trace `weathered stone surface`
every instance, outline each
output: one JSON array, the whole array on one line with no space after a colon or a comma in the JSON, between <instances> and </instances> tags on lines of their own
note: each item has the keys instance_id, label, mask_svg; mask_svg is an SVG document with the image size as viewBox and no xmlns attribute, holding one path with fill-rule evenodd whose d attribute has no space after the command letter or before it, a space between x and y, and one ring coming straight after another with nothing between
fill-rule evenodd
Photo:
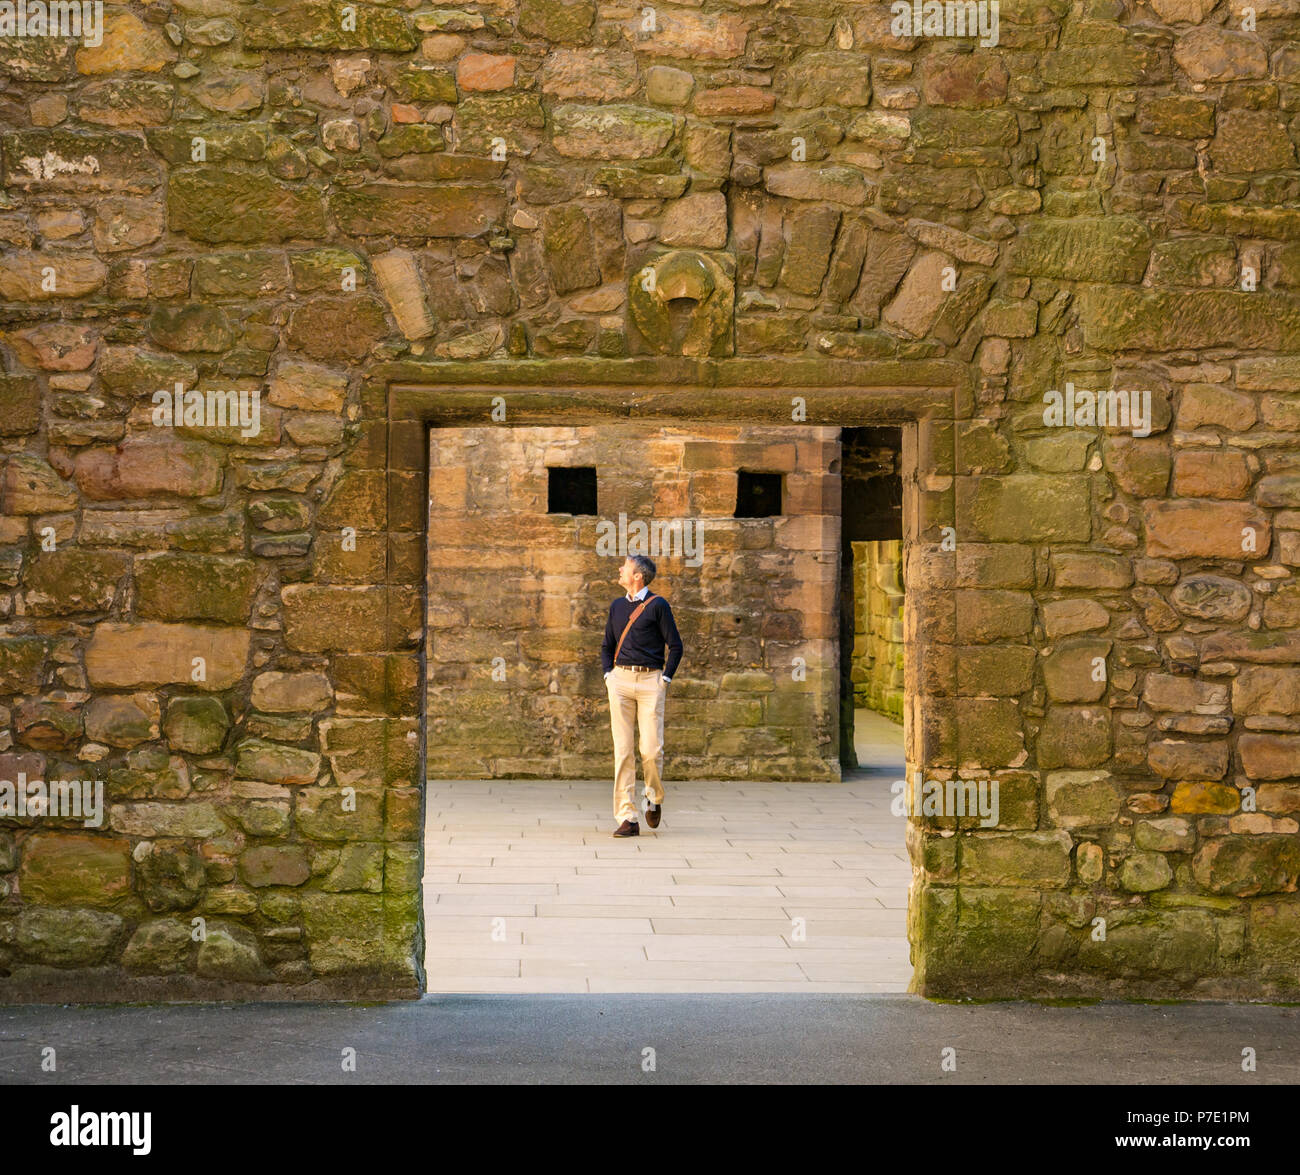
<instances>
[{"instance_id":1,"label":"weathered stone surface","mask_svg":"<svg viewBox=\"0 0 1300 1175\"><path fill-rule=\"evenodd\" d=\"M728 233L728 221L726 199L722 192L706 192L686 196L670 204L666 211L659 235L660 242L667 245L718 248L725 246Z\"/></svg>"},{"instance_id":2,"label":"weathered stone surface","mask_svg":"<svg viewBox=\"0 0 1300 1175\"><path fill-rule=\"evenodd\" d=\"M285 408L336 413L341 412L346 395L348 383L346 374L318 365L289 361L281 364L276 370L269 384L268 400L273 405Z\"/></svg>"},{"instance_id":3,"label":"weathered stone surface","mask_svg":"<svg viewBox=\"0 0 1300 1175\"><path fill-rule=\"evenodd\" d=\"M806 296L818 295L829 264L840 217L834 208L814 207L800 210L787 219L789 238L780 275L780 284Z\"/></svg>"},{"instance_id":4,"label":"weathered stone surface","mask_svg":"<svg viewBox=\"0 0 1300 1175\"><path fill-rule=\"evenodd\" d=\"M162 496L203 497L217 492L221 484L221 466L208 446L184 441L143 439L126 441L115 449L89 449L78 455L75 464L75 480L84 495L93 500L136 499Z\"/></svg>"},{"instance_id":5,"label":"weathered stone surface","mask_svg":"<svg viewBox=\"0 0 1300 1175\"><path fill-rule=\"evenodd\" d=\"M1179 496L1239 499L1245 496L1253 476L1245 455L1235 452L1206 452L1193 451L1179 453L1175 459L1173 492Z\"/></svg>"},{"instance_id":6,"label":"weathered stone surface","mask_svg":"<svg viewBox=\"0 0 1300 1175\"><path fill-rule=\"evenodd\" d=\"M1277 714L1287 715L1300 713L1300 668L1278 667L1245 667L1232 682L1232 706L1235 714L1242 715ZM1300 773L1300 763L1296 769Z\"/></svg>"},{"instance_id":7,"label":"weathered stone surface","mask_svg":"<svg viewBox=\"0 0 1300 1175\"><path fill-rule=\"evenodd\" d=\"M976 885L1011 885L1031 883L1047 887L1063 887L1068 884L1071 870L1070 855L1072 841L1066 832L1031 832L967 837L963 842L962 859L962 879Z\"/></svg>"},{"instance_id":8,"label":"weathered stone surface","mask_svg":"<svg viewBox=\"0 0 1300 1175\"><path fill-rule=\"evenodd\" d=\"M206 877L203 860L198 850L183 840L157 840L141 843L134 852L140 895L152 912L190 909L196 903L203 891Z\"/></svg>"},{"instance_id":9,"label":"weathered stone surface","mask_svg":"<svg viewBox=\"0 0 1300 1175\"><path fill-rule=\"evenodd\" d=\"M1279 780L1300 777L1300 736L1279 734L1262 734L1248 733L1241 736L1238 745L1243 770L1249 778L1261 780Z\"/></svg>"},{"instance_id":10,"label":"weathered stone surface","mask_svg":"<svg viewBox=\"0 0 1300 1175\"><path fill-rule=\"evenodd\" d=\"M257 566L248 560L185 554L162 554L138 557L136 561L136 610L139 617L171 621L184 620L207 620L235 624L246 623L258 580Z\"/></svg>"},{"instance_id":11,"label":"weathered stone surface","mask_svg":"<svg viewBox=\"0 0 1300 1175\"><path fill-rule=\"evenodd\" d=\"M1041 66L1043 80L1053 86L1106 85L1110 86L1149 85L1169 80L1171 73L1166 52L1152 46L1126 42L1109 45L1092 45L1062 50L1046 55Z\"/></svg>"},{"instance_id":12,"label":"weathered stone surface","mask_svg":"<svg viewBox=\"0 0 1300 1175\"><path fill-rule=\"evenodd\" d=\"M1144 820L1137 824L1134 833L1135 844L1140 848L1156 852L1187 852L1193 848L1196 839L1192 824L1178 816Z\"/></svg>"},{"instance_id":13,"label":"weathered stone surface","mask_svg":"<svg viewBox=\"0 0 1300 1175\"><path fill-rule=\"evenodd\" d=\"M130 569L130 557L112 552L66 548L60 551L43 553L29 564L25 577L26 590L23 597L25 607L33 616L51 616L110 611L117 596L119 585Z\"/></svg>"},{"instance_id":14,"label":"weathered stone surface","mask_svg":"<svg viewBox=\"0 0 1300 1175\"><path fill-rule=\"evenodd\" d=\"M945 254L935 251L921 253L909 269L897 294L882 312L882 324L914 337L924 336L934 323L948 295L944 288L944 271L952 266L952 259Z\"/></svg>"},{"instance_id":15,"label":"weathered stone surface","mask_svg":"<svg viewBox=\"0 0 1300 1175\"><path fill-rule=\"evenodd\" d=\"M376 343L388 333L388 324L382 307L368 297L355 296L335 299L317 298L295 308L291 314L286 338L293 349L317 360L360 360L366 357Z\"/></svg>"},{"instance_id":16,"label":"weathered stone surface","mask_svg":"<svg viewBox=\"0 0 1300 1175\"><path fill-rule=\"evenodd\" d=\"M227 826L214 805L190 801L179 803L142 802L116 804L111 808L110 823L113 830L129 836L150 838L160 836L184 838L208 839L226 833Z\"/></svg>"},{"instance_id":17,"label":"weathered stone surface","mask_svg":"<svg viewBox=\"0 0 1300 1175\"><path fill-rule=\"evenodd\" d=\"M168 919L155 919L140 924L125 948L122 959L123 966L132 971L144 974L167 975L183 972L189 969L193 944L190 927L185 923Z\"/></svg>"},{"instance_id":18,"label":"weathered stone surface","mask_svg":"<svg viewBox=\"0 0 1300 1175\"><path fill-rule=\"evenodd\" d=\"M796 108L808 108L830 106L851 108L869 106L871 98L871 64L868 55L848 52L821 52L805 54L779 83L785 105Z\"/></svg>"},{"instance_id":19,"label":"weathered stone surface","mask_svg":"<svg viewBox=\"0 0 1300 1175\"><path fill-rule=\"evenodd\" d=\"M386 647L386 596L382 589L331 587L304 584L287 586L282 589L286 639L290 648L305 652L380 649Z\"/></svg>"},{"instance_id":20,"label":"weathered stone surface","mask_svg":"<svg viewBox=\"0 0 1300 1175\"><path fill-rule=\"evenodd\" d=\"M246 739L237 746L236 778L283 784L309 784L315 781L320 772L321 756L313 752L260 739Z\"/></svg>"},{"instance_id":21,"label":"weathered stone surface","mask_svg":"<svg viewBox=\"0 0 1300 1175\"><path fill-rule=\"evenodd\" d=\"M143 194L156 186L162 175L144 143L138 136L122 133L84 134L60 129L30 130L0 136L6 162L6 181L19 189L34 191L125 191Z\"/></svg>"},{"instance_id":22,"label":"weathered stone surface","mask_svg":"<svg viewBox=\"0 0 1300 1175\"><path fill-rule=\"evenodd\" d=\"M672 21L660 21L650 37L636 41L636 49L656 57L684 58L698 60L726 60L739 56L745 48L748 32L747 23L741 15L732 13L712 14L698 14L685 10L674 13Z\"/></svg>"},{"instance_id":23,"label":"weathered stone surface","mask_svg":"<svg viewBox=\"0 0 1300 1175\"><path fill-rule=\"evenodd\" d=\"M372 183L333 192L329 201L340 230L355 236L392 235L402 237L477 237L505 218L505 199L498 188L464 184L450 184L433 187L407 184Z\"/></svg>"},{"instance_id":24,"label":"weathered stone surface","mask_svg":"<svg viewBox=\"0 0 1300 1175\"><path fill-rule=\"evenodd\" d=\"M1300 392L1300 357L1288 357L1282 358L1268 357L1256 358L1242 358L1237 367L1237 386L1239 391L1265 391Z\"/></svg>"},{"instance_id":25,"label":"weathered stone surface","mask_svg":"<svg viewBox=\"0 0 1300 1175\"><path fill-rule=\"evenodd\" d=\"M437 324L427 304L427 294L414 256L406 250L393 250L388 253L371 257L371 265L380 287L405 337L411 340L427 338L437 330Z\"/></svg>"},{"instance_id":26,"label":"weathered stone surface","mask_svg":"<svg viewBox=\"0 0 1300 1175\"><path fill-rule=\"evenodd\" d=\"M252 701L258 709L273 713L316 712L331 703L333 695L329 679L325 674L312 672L292 673L268 672L259 675L253 682Z\"/></svg>"},{"instance_id":27,"label":"weathered stone surface","mask_svg":"<svg viewBox=\"0 0 1300 1175\"><path fill-rule=\"evenodd\" d=\"M308 893L303 896L302 915L309 955L314 970L323 975L331 975L369 970L383 935L383 898L376 896L345 894Z\"/></svg>"},{"instance_id":28,"label":"weathered stone surface","mask_svg":"<svg viewBox=\"0 0 1300 1175\"><path fill-rule=\"evenodd\" d=\"M919 919L927 940L936 946L935 967L939 974L930 977L942 983L945 975L950 983L958 974L978 979L1015 973L1018 966L1015 960L1036 941L1041 897L1034 890L1023 888L963 886L953 889L930 886L924 890L920 899Z\"/></svg>"},{"instance_id":29,"label":"weathered stone surface","mask_svg":"<svg viewBox=\"0 0 1300 1175\"><path fill-rule=\"evenodd\" d=\"M156 73L176 58L176 52L160 28L145 23L131 12L104 13L101 43L95 46L87 45L76 52L77 72L84 75L94 75L136 71Z\"/></svg>"},{"instance_id":30,"label":"weathered stone surface","mask_svg":"<svg viewBox=\"0 0 1300 1175\"><path fill-rule=\"evenodd\" d=\"M1206 910L1184 909L1164 910L1133 909L1115 911L1107 918L1106 939L1100 942L1089 935L1080 945L1079 962L1083 967L1109 974L1120 972L1150 976L1172 976L1195 977L1205 974L1214 964L1216 938L1214 917Z\"/></svg>"},{"instance_id":31,"label":"weathered stone surface","mask_svg":"<svg viewBox=\"0 0 1300 1175\"><path fill-rule=\"evenodd\" d=\"M161 710L157 697L149 692L123 696L105 696L92 699L85 710L85 735L93 741L117 747L130 748L159 737Z\"/></svg>"},{"instance_id":32,"label":"weathered stone surface","mask_svg":"<svg viewBox=\"0 0 1300 1175\"><path fill-rule=\"evenodd\" d=\"M83 121L105 126L122 127L158 126L164 124L173 112L173 87L162 83L140 79L108 79L88 85L81 91L78 112Z\"/></svg>"},{"instance_id":33,"label":"weathered stone surface","mask_svg":"<svg viewBox=\"0 0 1300 1175\"><path fill-rule=\"evenodd\" d=\"M129 893L131 888L130 847L125 840L78 833L35 833L26 840L18 876L23 895L28 902L55 906L110 907Z\"/></svg>"},{"instance_id":34,"label":"weathered stone surface","mask_svg":"<svg viewBox=\"0 0 1300 1175\"><path fill-rule=\"evenodd\" d=\"M1171 501L1144 503L1144 510L1148 555L1158 557L1259 558L1268 552L1271 536L1269 519L1259 509L1247 503Z\"/></svg>"},{"instance_id":35,"label":"weathered stone surface","mask_svg":"<svg viewBox=\"0 0 1300 1175\"><path fill-rule=\"evenodd\" d=\"M1219 114L1216 136L1211 146L1211 157L1216 170L1225 173L1246 173L1286 170L1296 165L1296 149L1287 132L1284 118L1272 111L1232 110Z\"/></svg>"},{"instance_id":36,"label":"weathered stone surface","mask_svg":"<svg viewBox=\"0 0 1300 1175\"><path fill-rule=\"evenodd\" d=\"M990 54L946 54L928 60L922 92L928 104L944 106L985 107L999 105L1005 100L1009 76L1006 67L998 57Z\"/></svg>"},{"instance_id":37,"label":"weathered stone surface","mask_svg":"<svg viewBox=\"0 0 1300 1175\"><path fill-rule=\"evenodd\" d=\"M1164 292L1085 286L1078 295L1081 321L1088 344L1106 351L1145 350L1170 350L1187 347L1236 346L1245 348L1284 349L1300 330L1300 300L1266 292L1196 291Z\"/></svg>"},{"instance_id":38,"label":"weathered stone surface","mask_svg":"<svg viewBox=\"0 0 1300 1175\"><path fill-rule=\"evenodd\" d=\"M1170 594L1170 602L1180 613L1197 618L1230 621L1240 620L1248 614L1252 603L1250 590L1237 581L1214 575L1194 575L1183 578Z\"/></svg>"},{"instance_id":39,"label":"weathered stone surface","mask_svg":"<svg viewBox=\"0 0 1300 1175\"><path fill-rule=\"evenodd\" d=\"M94 292L104 285L108 270L100 261L92 256L77 254L12 252L0 257L0 299L13 302L41 302L55 299L80 297Z\"/></svg>"},{"instance_id":40,"label":"weathered stone surface","mask_svg":"<svg viewBox=\"0 0 1300 1175\"><path fill-rule=\"evenodd\" d=\"M1300 874L1300 840L1293 836L1273 836L1266 835L1238 838L1216 838L1208 840L1193 859L1193 873L1198 883L1209 891L1241 897L1280 892L1295 892Z\"/></svg>"},{"instance_id":41,"label":"weathered stone surface","mask_svg":"<svg viewBox=\"0 0 1300 1175\"><path fill-rule=\"evenodd\" d=\"M550 53L543 64L541 89L561 100L584 99L616 99L630 97L636 93L639 80L637 63L634 54L605 49L595 50L575 50L561 49ZM688 84L686 94L676 103L663 103L681 105L689 94L690 74L685 74ZM651 92L648 99L653 102L663 101L661 88L659 98ZM656 71L651 69L649 79L652 89ZM660 78L660 86L666 85L667 78Z\"/></svg>"},{"instance_id":42,"label":"weathered stone surface","mask_svg":"<svg viewBox=\"0 0 1300 1175\"><path fill-rule=\"evenodd\" d=\"M1228 686L1220 683L1199 681L1195 679L1154 672L1147 675L1143 688L1142 697L1144 703L1152 710L1208 714L1222 713L1228 702Z\"/></svg>"},{"instance_id":43,"label":"weathered stone surface","mask_svg":"<svg viewBox=\"0 0 1300 1175\"><path fill-rule=\"evenodd\" d=\"M76 488L65 483L56 471L42 460L15 455L8 458L3 471L3 480L0 484L0 513L11 515L40 514L73 509L77 504Z\"/></svg>"},{"instance_id":44,"label":"weathered stone surface","mask_svg":"<svg viewBox=\"0 0 1300 1175\"><path fill-rule=\"evenodd\" d=\"M989 541L1087 541L1091 534L1091 515L1087 479L1081 476L1058 476L1010 475L1003 477L986 477L963 479L958 484L957 505L959 524L969 526L971 535Z\"/></svg>"},{"instance_id":45,"label":"weathered stone surface","mask_svg":"<svg viewBox=\"0 0 1300 1175\"><path fill-rule=\"evenodd\" d=\"M565 294L600 284L601 276L592 226L586 210L577 205L564 205L548 209L542 217L542 238L553 287L557 293Z\"/></svg>"},{"instance_id":46,"label":"weathered stone surface","mask_svg":"<svg viewBox=\"0 0 1300 1175\"><path fill-rule=\"evenodd\" d=\"M1180 69L1194 82L1224 81L1265 76L1269 70L1267 52L1257 37L1228 29L1211 26L1205 26L1185 32L1179 37L1174 49L1174 58Z\"/></svg>"},{"instance_id":47,"label":"weathered stone surface","mask_svg":"<svg viewBox=\"0 0 1300 1175\"><path fill-rule=\"evenodd\" d=\"M1049 698L1057 702L1094 702L1102 699L1107 687L1106 659L1111 647L1111 641L1088 639L1077 639L1064 642L1049 654L1043 661L1044 678Z\"/></svg>"},{"instance_id":48,"label":"weathered stone surface","mask_svg":"<svg viewBox=\"0 0 1300 1175\"><path fill-rule=\"evenodd\" d=\"M1125 860L1120 868L1120 886L1129 892L1146 893L1162 889L1169 885L1173 877L1172 870L1165 856L1156 852L1131 853Z\"/></svg>"},{"instance_id":49,"label":"weathered stone surface","mask_svg":"<svg viewBox=\"0 0 1300 1175\"><path fill-rule=\"evenodd\" d=\"M490 154L497 145L504 142L507 152L519 155L530 155L539 145L548 119L536 94L510 94L506 95L471 95L461 100L456 108L453 125L455 150L471 155Z\"/></svg>"},{"instance_id":50,"label":"weathered stone surface","mask_svg":"<svg viewBox=\"0 0 1300 1175\"><path fill-rule=\"evenodd\" d=\"M93 686L107 688L132 688L142 685L187 683L211 692L230 688L243 676L252 637L247 629L149 622L135 623L99 623L85 651L86 672ZM202 658L203 681L195 680L200 667L195 665L195 658Z\"/></svg>"},{"instance_id":51,"label":"weathered stone surface","mask_svg":"<svg viewBox=\"0 0 1300 1175\"><path fill-rule=\"evenodd\" d=\"M15 942L22 955L36 962L51 966L68 968L91 966L103 962L124 927L123 919L114 914L86 909L79 909L26 906L16 920Z\"/></svg>"},{"instance_id":52,"label":"weathered stone surface","mask_svg":"<svg viewBox=\"0 0 1300 1175\"><path fill-rule=\"evenodd\" d=\"M23 436L36 432L40 424L41 414L41 398L40 385L34 378L14 375L0 375L0 436Z\"/></svg>"},{"instance_id":53,"label":"weathered stone surface","mask_svg":"<svg viewBox=\"0 0 1300 1175\"><path fill-rule=\"evenodd\" d=\"M249 23L244 30L244 47L256 49L370 49L406 52L418 47L415 36L402 14L372 5L353 5L355 19L349 23L343 19L343 11L327 0L271 0L259 10L258 19Z\"/></svg>"},{"instance_id":54,"label":"weathered stone surface","mask_svg":"<svg viewBox=\"0 0 1300 1175\"><path fill-rule=\"evenodd\" d=\"M1067 829L1111 826L1122 808L1123 795L1115 781L1105 772L1081 771L1054 771L1046 776L1046 794L1049 812L1054 825Z\"/></svg>"},{"instance_id":55,"label":"weathered stone surface","mask_svg":"<svg viewBox=\"0 0 1300 1175\"><path fill-rule=\"evenodd\" d=\"M324 237L327 231L324 204L320 194L312 188L293 185L253 172L226 171L218 173L185 170L172 172L168 183L167 202L169 228L205 243L280 241Z\"/></svg>"},{"instance_id":56,"label":"weathered stone surface","mask_svg":"<svg viewBox=\"0 0 1300 1175\"><path fill-rule=\"evenodd\" d=\"M1141 280L1147 266L1151 245L1150 235L1143 224L1135 219L1116 217L1112 218L1079 218L1059 221L1043 219L1030 222L1017 239L1011 253L1010 265L1013 272L1086 281L1135 282Z\"/></svg>"},{"instance_id":57,"label":"weathered stone surface","mask_svg":"<svg viewBox=\"0 0 1300 1175\"><path fill-rule=\"evenodd\" d=\"M305 851L301 846L259 846L245 851L240 858L240 871L245 883L255 888L270 886L300 886L310 878L311 871Z\"/></svg>"},{"instance_id":58,"label":"weathered stone surface","mask_svg":"<svg viewBox=\"0 0 1300 1175\"><path fill-rule=\"evenodd\" d=\"M33 636L2 636L0 640L0 690L7 694L36 692L40 687L42 668L49 651L49 642L44 638Z\"/></svg>"},{"instance_id":59,"label":"weathered stone surface","mask_svg":"<svg viewBox=\"0 0 1300 1175\"><path fill-rule=\"evenodd\" d=\"M271 978L271 973L262 960L255 936L248 929L233 923L217 923L209 922L205 939L199 946L196 962L196 971L201 977L238 982L262 982Z\"/></svg>"},{"instance_id":60,"label":"weathered stone surface","mask_svg":"<svg viewBox=\"0 0 1300 1175\"><path fill-rule=\"evenodd\" d=\"M198 754L210 754L221 749L231 722L223 704L218 698L201 697L177 697L170 700L164 730L169 743L176 750Z\"/></svg>"},{"instance_id":61,"label":"weathered stone surface","mask_svg":"<svg viewBox=\"0 0 1300 1175\"><path fill-rule=\"evenodd\" d=\"M520 32L552 42L569 43L588 43L591 39L590 31L594 23L596 7L592 0L522 0L519 18Z\"/></svg>"},{"instance_id":62,"label":"weathered stone surface","mask_svg":"<svg viewBox=\"0 0 1300 1175\"><path fill-rule=\"evenodd\" d=\"M1195 742L1169 739L1153 742L1148 749L1148 764L1155 773L1166 779L1211 781L1222 779L1227 772L1229 760L1229 746L1223 742Z\"/></svg>"},{"instance_id":63,"label":"weathered stone surface","mask_svg":"<svg viewBox=\"0 0 1300 1175\"><path fill-rule=\"evenodd\" d=\"M1043 768L1084 768L1100 766L1109 758L1113 746L1110 716L1104 709L1092 707L1051 706L1048 710L1039 734L1037 750L1039 766Z\"/></svg>"},{"instance_id":64,"label":"weathered stone surface","mask_svg":"<svg viewBox=\"0 0 1300 1175\"><path fill-rule=\"evenodd\" d=\"M814 167L801 165L766 168L764 172L764 185L771 194L794 199L820 201L856 206L862 205L866 200L868 188L862 174L854 169L845 167Z\"/></svg>"},{"instance_id":65,"label":"weathered stone surface","mask_svg":"<svg viewBox=\"0 0 1300 1175\"><path fill-rule=\"evenodd\" d=\"M1152 6L1160 19L1169 24L1185 22L1200 23L1215 6L1217 0L1152 0Z\"/></svg>"},{"instance_id":66,"label":"weathered stone surface","mask_svg":"<svg viewBox=\"0 0 1300 1175\"><path fill-rule=\"evenodd\" d=\"M1045 604L1042 609L1044 627L1048 637L1054 639L1104 628L1109 624L1110 614L1103 605L1094 600L1062 600Z\"/></svg>"},{"instance_id":67,"label":"weathered stone surface","mask_svg":"<svg viewBox=\"0 0 1300 1175\"><path fill-rule=\"evenodd\" d=\"M646 107L613 104L598 106L560 105L553 112L553 146L563 156L603 160L646 158L660 153L674 136L678 122L674 116Z\"/></svg>"}]
</instances>

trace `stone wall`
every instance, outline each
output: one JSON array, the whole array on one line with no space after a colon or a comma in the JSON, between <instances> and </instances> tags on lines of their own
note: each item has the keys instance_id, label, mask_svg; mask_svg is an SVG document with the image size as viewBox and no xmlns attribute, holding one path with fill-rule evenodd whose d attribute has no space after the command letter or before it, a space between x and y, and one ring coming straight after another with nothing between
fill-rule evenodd
<instances>
[{"instance_id":1,"label":"stone wall","mask_svg":"<svg viewBox=\"0 0 1300 1175\"><path fill-rule=\"evenodd\" d=\"M801 0L651 6L524 0L453 7L275 0L143 0L112 8L102 46L34 37L1 42L0 719L1 780L22 771L105 779L106 824L0 816L0 979L6 998L109 998L118 994L414 994L418 992L422 597L428 443L416 385L437 385L463 422L565 424L649 414L763 425L911 424L905 437L909 768L925 780L959 772L1001 787L996 828L919 812L908 831L916 869L910 915L918 989L931 994L1295 995L1300 791L1300 210L1300 22L1293 1L1165 0L1003 0L998 41L891 33L889 4ZM264 392L257 434L197 423L155 427L151 396L180 382L187 389ZM1065 387L1151 391L1151 431L1047 424L1043 396Z\"/></svg>"},{"instance_id":2,"label":"stone wall","mask_svg":"<svg viewBox=\"0 0 1300 1175\"><path fill-rule=\"evenodd\" d=\"M904 703L903 554L901 541L877 541L853 543L855 590L855 635L852 676L855 705L879 712L901 723Z\"/></svg>"},{"instance_id":3,"label":"stone wall","mask_svg":"<svg viewBox=\"0 0 1300 1175\"><path fill-rule=\"evenodd\" d=\"M840 482L838 430L806 427L764 428L699 425L693 428L637 426L437 429L432 431L426 772L429 778L612 778L612 740L600 652L610 601L621 594L617 574L627 554L649 554L658 569L651 589L669 600L686 650L666 701L666 778L838 780L836 620ZM595 467L598 496L594 515L548 513L548 467ZM780 517L736 518L738 469L783 474ZM637 543L636 526L684 522L676 534L651 531Z\"/></svg>"}]
</instances>

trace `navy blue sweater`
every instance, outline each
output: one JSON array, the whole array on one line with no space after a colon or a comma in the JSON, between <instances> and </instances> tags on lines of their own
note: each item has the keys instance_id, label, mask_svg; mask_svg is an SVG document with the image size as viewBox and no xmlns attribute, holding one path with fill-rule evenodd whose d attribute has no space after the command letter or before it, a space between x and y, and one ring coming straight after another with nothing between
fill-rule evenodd
<instances>
[{"instance_id":1,"label":"navy blue sweater","mask_svg":"<svg viewBox=\"0 0 1300 1175\"><path fill-rule=\"evenodd\" d=\"M619 665L643 665L664 670L664 676L672 678L683 655L683 644L667 600L651 592L646 598L649 602L627 635L619 654ZM608 673L614 666L614 654L620 637L633 611L642 601L632 602L624 595L614 600L611 605L601 651L603 670ZM667 666L664 657L665 645L668 649Z\"/></svg>"}]
</instances>

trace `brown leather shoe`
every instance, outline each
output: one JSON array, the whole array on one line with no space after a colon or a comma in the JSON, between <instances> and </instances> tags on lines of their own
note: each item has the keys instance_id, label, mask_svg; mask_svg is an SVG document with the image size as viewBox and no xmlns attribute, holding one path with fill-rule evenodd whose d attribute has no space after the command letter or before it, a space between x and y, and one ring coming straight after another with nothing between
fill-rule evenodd
<instances>
[{"instance_id":1,"label":"brown leather shoe","mask_svg":"<svg viewBox=\"0 0 1300 1175\"><path fill-rule=\"evenodd\" d=\"M662 805L648 805L646 811L646 821L649 827L653 829L659 827L662 810Z\"/></svg>"},{"instance_id":2,"label":"brown leather shoe","mask_svg":"<svg viewBox=\"0 0 1300 1175\"><path fill-rule=\"evenodd\" d=\"M639 836L639 823L625 820L612 835L617 838Z\"/></svg>"}]
</instances>

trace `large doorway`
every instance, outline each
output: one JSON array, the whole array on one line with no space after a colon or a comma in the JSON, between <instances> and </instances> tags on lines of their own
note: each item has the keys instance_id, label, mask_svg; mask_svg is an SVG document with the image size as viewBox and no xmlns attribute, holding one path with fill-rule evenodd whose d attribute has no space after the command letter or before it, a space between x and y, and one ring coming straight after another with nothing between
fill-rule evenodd
<instances>
[{"instance_id":1,"label":"large doorway","mask_svg":"<svg viewBox=\"0 0 1300 1175\"><path fill-rule=\"evenodd\" d=\"M612 478L608 430L594 448L578 429L433 429L430 452L429 702L424 887L427 990L438 992L755 991L902 992L910 979L905 923L910 868L892 784L904 777L902 729L894 720L865 709L855 717L855 550L901 522L898 429L651 429L617 449L657 455L650 466L637 455ZM662 555L657 589L672 600L688 651L665 719L667 800L662 828L626 842L611 839L611 736L596 652L620 554L596 555L597 528L622 516L718 523L701 557ZM581 512L594 480L597 501L590 517ZM506 624L485 623L495 608ZM853 520L870 507L871 525Z\"/></svg>"}]
</instances>

